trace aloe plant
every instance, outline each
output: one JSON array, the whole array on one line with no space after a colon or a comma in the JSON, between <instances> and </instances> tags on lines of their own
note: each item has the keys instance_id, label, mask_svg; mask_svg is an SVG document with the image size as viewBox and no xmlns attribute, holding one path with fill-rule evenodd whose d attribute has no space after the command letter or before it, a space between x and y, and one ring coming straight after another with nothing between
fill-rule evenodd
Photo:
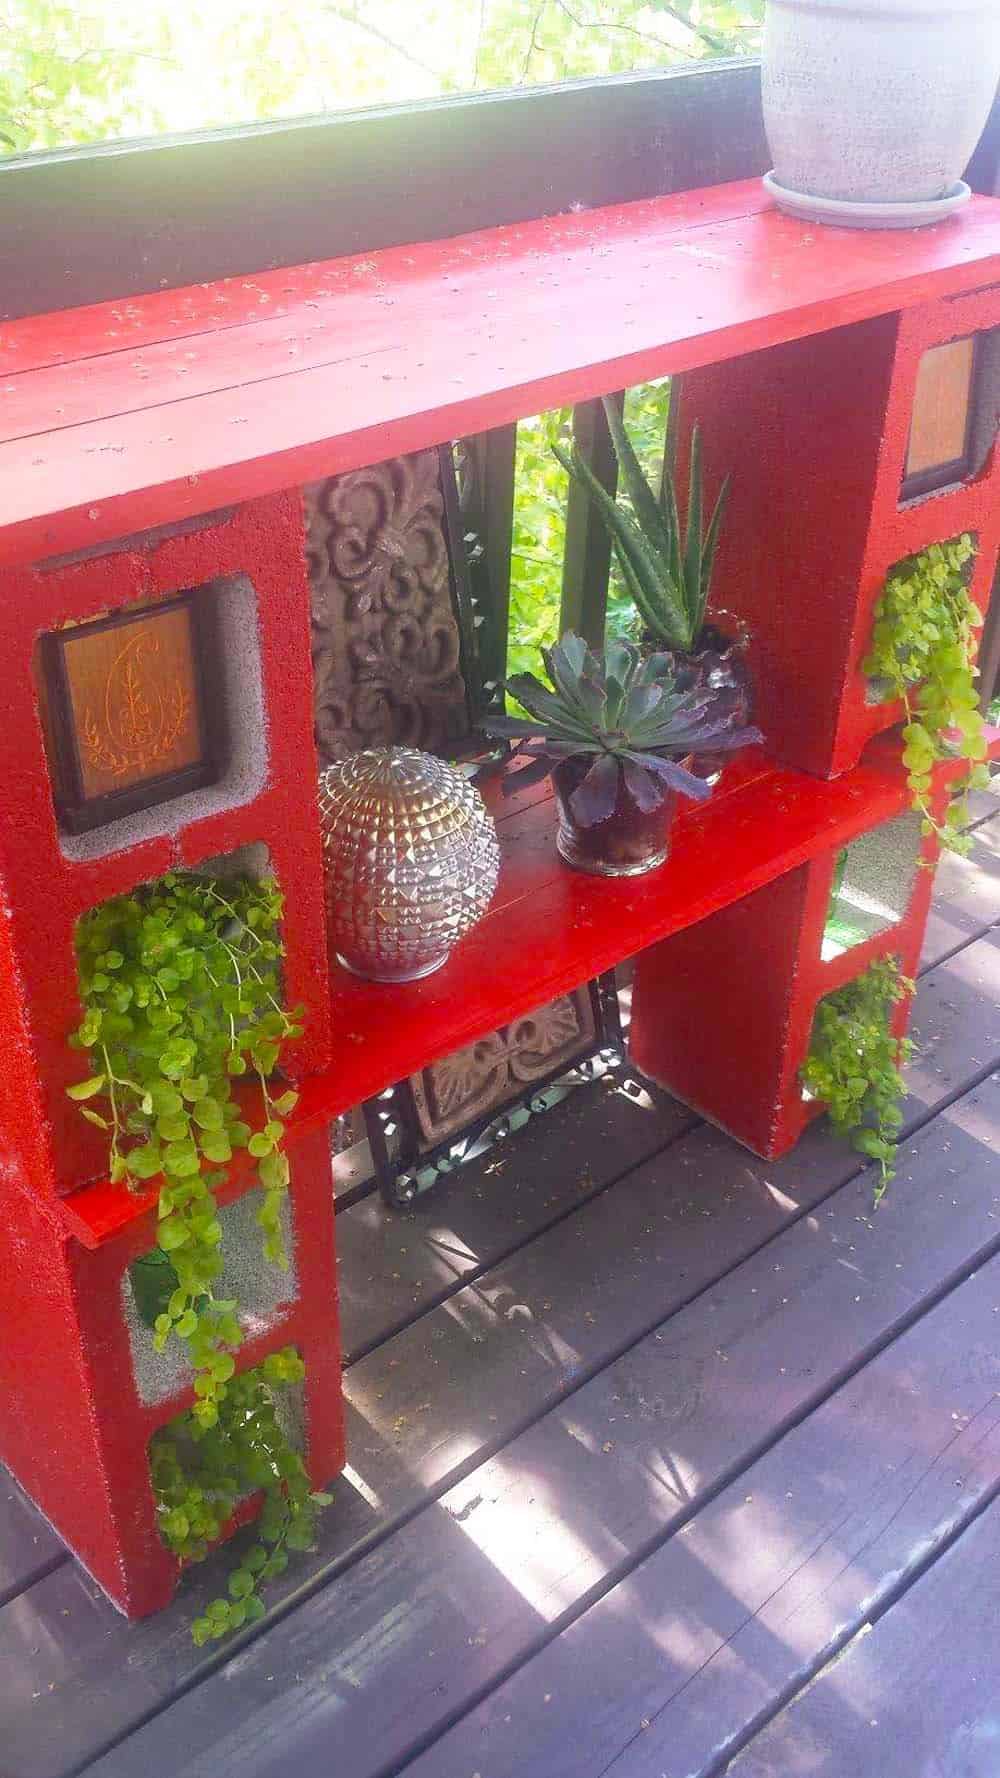
<instances>
[{"instance_id":1,"label":"aloe plant","mask_svg":"<svg viewBox=\"0 0 1000 1778\"><path fill-rule=\"evenodd\" d=\"M686 524L682 533L674 484L668 471L664 476L662 502L646 480L616 403L605 396L604 406L614 449L633 511L629 512L606 491L575 445L570 452L556 442L551 448L565 469L589 494L608 529L625 584L649 633L659 642L678 651L691 652L704 625L719 534L729 489L727 476L707 523L703 528L704 505L699 427L692 429Z\"/></svg>"},{"instance_id":2,"label":"aloe plant","mask_svg":"<svg viewBox=\"0 0 1000 1778\"><path fill-rule=\"evenodd\" d=\"M734 728L711 690L678 691L670 657L661 651L643 659L635 645L617 639L608 642L601 656L592 652L583 639L570 631L555 646L541 651L552 685L551 690L530 673L512 676L507 687L529 714L528 718L491 716L487 725L490 733L515 739L532 763L506 781L511 790L519 789L547 774L559 761L593 754L593 764L569 799L574 817L585 827L606 819L614 812L622 779L639 809L648 812L660 806L672 790L702 801L711 794L709 785L679 762L690 754L729 752L762 739L752 727Z\"/></svg>"}]
</instances>

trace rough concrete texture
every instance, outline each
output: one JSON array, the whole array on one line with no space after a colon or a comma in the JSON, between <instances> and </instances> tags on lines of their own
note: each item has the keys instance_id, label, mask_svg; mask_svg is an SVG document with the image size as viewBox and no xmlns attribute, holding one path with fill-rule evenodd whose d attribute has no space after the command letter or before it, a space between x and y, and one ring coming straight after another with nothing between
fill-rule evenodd
<instances>
[{"instance_id":1,"label":"rough concrete texture","mask_svg":"<svg viewBox=\"0 0 1000 1778\"><path fill-rule=\"evenodd\" d=\"M953 0L946 6L927 0L769 0L763 42L762 92L765 127L779 182L797 193L864 204L918 203L944 197L961 177L987 120L1000 75L1000 45L992 0Z\"/></svg>"},{"instance_id":2,"label":"rough concrete texture","mask_svg":"<svg viewBox=\"0 0 1000 1778\"><path fill-rule=\"evenodd\" d=\"M102 543L47 558L39 564L39 571L44 573L109 555L148 549L167 539L192 534L228 521L234 510L231 506L181 519Z\"/></svg>"},{"instance_id":3,"label":"rough concrete texture","mask_svg":"<svg viewBox=\"0 0 1000 1778\"><path fill-rule=\"evenodd\" d=\"M978 477L987 465L987 461L995 443L1000 416L1000 328L995 327L981 334L977 357L973 401L969 459L971 474Z\"/></svg>"},{"instance_id":4,"label":"rough concrete texture","mask_svg":"<svg viewBox=\"0 0 1000 1778\"><path fill-rule=\"evenodd\" d=\"M848 846L846 864L838 892L831 906L831 913L867 937L886 931L902 918L909 903L921 850L921 817L912 811L863 835ZM825 941L823 955L828 955Z\"/></svg>"},{"instance_id":5,"label":"rough concrete texture","mask_svg":"<svg viewBox=\"0 0 1000 1778\"><path fill-rule=\"evenodd\" d=\"M0 570L0 655L5 664L0 700L0 768L5 787L4 821L0 827L0 1010L8 1040L7 1062L0 1086L0 1146L30 1190L61 1195L99 1176L106 1165L106 1145L65 1097L65 1086L81 1077L81 1058L65 1041L80 1019L73 941L76 919L85 911L173 868L189 869L253 843L265 845L286 898L284 975L289 1000L306 1008L305 1035L289 1048L289 1073L297 1075L327 1066L330 1055L328 973L313 735L308 583L305 573L301 500L291 492L248 503L215 523L60 568ZM223 784L160 809L68 848L57 827L32 664L40 634L139 602L150 603L192 585L209 588L219 604L233 735L230 770Z\"/></svg>"},{"instance_id":6,"label":"rough concrete texture","mask_svg":"<svg viewBox=\"0 0 1000 1778\"><path fill-rule=\"evenodd\" d=\"M287 1201L282 1210L282 1231L290 1263L288 1271L266 1261L261 1251L262 1235L255 1218L264 1194L257 1188L221 1208L223 1272L214 1290L219 1298L237 1300L246 1336L257 1340L294 1303L298 1288L291 1213ZM178 1342L172 1339L162 1354L155 1349L152 1331L140 1318L128 1270L122 1276L122 1304L130 1339L136 1386L141 1401L148 1404L173 1398L190 1384L191 1373Z\"/></svg>"},{"instance_id":7,"label":"rough concrete texture","mask_svg":"<svg viewBox=\"0 0 1000 1778\"><path fill-rule=\"evenodd\" d=\"M875 955L897 954L907 975L916 973L933 883L933 869L912 869L915 846L930 865L936 860L936 841L919 836L919 820L905 812L852 841L848 880L858 895L878 897L891 914L872 939L827 958L822 950L839 847L643 953L637 961L629 1045L637 1065L648 1075L764 1158L774 1158L791 1148L818 1107L803 1102L799 1072L807 1054L816 1005L826 995L861 973ZM901 1035L911 1008L908 999L895 1008L894 1029ZM718 1001L726 1006L725 1020L704 1020L704 1005Z\"/></svg>"}]
</instances>

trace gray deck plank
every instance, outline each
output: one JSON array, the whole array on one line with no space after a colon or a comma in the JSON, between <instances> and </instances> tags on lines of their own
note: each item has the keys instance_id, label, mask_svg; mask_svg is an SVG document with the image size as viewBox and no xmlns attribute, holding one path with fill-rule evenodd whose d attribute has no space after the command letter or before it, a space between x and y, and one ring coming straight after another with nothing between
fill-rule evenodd
<instances>
[{"instance_id":1,"label":"gray deck plank","mask_svg":"<svg viewBox=\"0 0 1000 1778\"><path fill-rule=\"evenodd\" d=\"M995 814L973 832L971 850L967 858L947 853L939 864L921 959L921 969L926 970L1000 921L1000 814Z\"/></svg>"},{"instance_id":2,"label":"gray deck plank","mask_svg":"<svg viewBox=\"0 0 1000 1778\"><path fill-rule=\"evenodd\" d=\"M1000 1688L1000 1614L997 1579L1000 1568L1000 1502L995 1502L896 1604L732 1763L729 1778L843 1778L848 1774L879 1774L881 1778L995 1778L1000 1766L1000 1728L996 1713Z\"/></svg>"},{"instance_id":3,"label":"gray deck plank","mask_svg":"<svg viewBox=\"0 0 1000 1778\"><path fill-rule=\"evenodd\" d=\"M637 1099L624 1091L618 1078L609 1078L577 1091L550 1112L534 1119L511 1149L475 1161L435 1191L433 1199L406 1215L387 1211L377 1191L341 1211L337 1224L340 1305L346 1362L444 1298L466 1277L473 1277L629 1170L694 1127L698 1118L657 1088L649 1086ZM0 1606L49 1570L64 1551L57 1536L0 1467L0 1484L8 1484L0 1501Z\"/></svg>"},{"instance_id":4,"label":"gray deck plank","mask_svg":"<svg viewBox=\"0 0 1000 1778\"><path fill-rule=\"evenodd\" d=\"M249 1778L282 1778L291 1768L310 1777L341 1761L354 1778L384 1774L502 1678L510 1664L528 1658L568 1611L585 1611L595 1590L614 1585L686 1518L901 1330L922 1306L1000 1249L999 1182L990 1188L983 1137L1000 1105L1000 1079L978 1088L914 1140L907 1191L874 1219L868 1213L870 1183L859 1179L788 1229L481 1465L342 1580L319 1591L231 1663L224 1680L195 1690L94 1768L101 1778L137 1778L158 1740L170 1742L177 1778L239 1769ZM908 1200L921 1192L920 1217Z\"/></svg>"},{"instance_id":5,"label":"gray deck plank","mask_svg":"<svg viewBox=\"0 0 1000 1778\"><path fill-rule=\"evenodd\" d=\"M373 1538L380 1538L553 1403L604 1361L857 1171L857 1157L815 1129L784 1163L761 1164L716 1131L701 1127L670 1148L668 1169L653 1159L360 1362L348 1372L350 1472L335 1487L335 1504L323 1515L320 1549L291 1569L273 1595L279 1601L313 1576L354 1561ZM208 1664L189 1644L189 1618L218 1589L228 1556L193 1572L172 1608L140 1626L125 1626L74 1564L49 1576L0 1616L0 1658L16 1676L11 1697L0 1713L20 1722L24 1735L24 1775L58 1773L164 1703ZM60 1706L39 1713L33 1692L55 1685Z\"/></svg>"},{"instance_id":6,"label":"gray deck plank","mask_svg":"<svg viewBox=\"0 0 1000 1778\"><path fill-rule=\"evenodd\" d=\"M63 1547L60 1539L4 1469L0 1466L0 1607L50 1570L63 1556Z\"/></svg>"},{"instance_id":7,"label":"gray deck plank","mask_svg":"<svg viewBox=\"0 0 1000 1778\"><path fill-rule=\"evenodd\" d=\"M706 1778L732 1750L732 1738L821 1666L861 1625L879 1602L964 1525L1000 1483L1000 1359L996 1347L996 1313L1000 1298L1000 1259L960 1286L792 1431L655 1553L408 1768L409 1778L575 1778Z\"/></svg>"},{"instance_id":8,"label":"gray deck plank","mask_svg":"<svg viewBox=\"0 0 1000 1778\"><path fill-rule=\"evenodd\" d=\"M349 1401L349 1470L334 1486L334 1504L321 1516L319 1551L291 1566L270 1596L289 1597L312 1574L347 1568L332 1591L352 1590L351 1569L373 1538L383 1539L372 1560L390 1563L401 1523L567 1392L611 1354L759 1245L857 1170L857 1158L815 1131L777 1169L755 1162L722 1134L702 1126L671 1148L669 1178L651 1161L351 1368L344 1379ZM53 1778L161 1705L210 1662L190 1644L189 1620L218 1589L230 1557L223 1556L192 1571L173 1606L141 1624L125 1625L75 1564L66 1564L0 1613L0 1669L13 1677L0 1706L0 1729L11 1765L6 1778Z\"/></svg>"},{"instance_id":9,"label":"gray deck plank","mask_svg":"<svg viewBox=\"0 0 1000 1778\"><path fill-rule=\"evenodd\" d=\"M920 979L910 1027L917 1051L906 1071L907 1092L902 1108L908 1121L925 1115L967 1084L971 1076L980 1076L996 1065L1000 1050L1000 954L995 931L990 931Z\"/></svg>"},{"instance_id":10,"label":"gray deck plank","mask_svg":"<svg viewBox=\"0 0 1000 1778\"><path fill-rule=\"evenodd\" d=\"M1000 805L1000 765L994 762L991 769L992 774L990 783L985 789L973 791L969 796L968 801L970 818L968 826L974 828L995 815Z\"/></svg>"},{"instance_id":11,"label":"gray deck plank","mask_svg":"<svg viewBox=\"0 0 1000 1778\"><path fill-rule=\"evenodd\" d=\"M640 1100L627 1095L617 1077L611 1074L599 1082L573 1091L562 1103L532 1121L510 1145L502 1145L436 1184L432 1195L406 1214L388 1210L377 1192L342 1212L337 1221L338 1266L342 1336L347 1361L366 1351L584 1201L666 1147L700 1120L656 1087L644 1088Z\"/></svg>"},{"instance_id":12,"label":"gray deck plank","mask_svg":"<svg viewBox=\"0 0 1000 1778\"><path fill-rule=\"evenodd\" d=\"M573 1314L573 1292L588 1288L577 1268L560 1277L567 1241L553 1230L543 1261L519 1270L516 1256L427 1318L438 1335L444 1319L459 1319L468 1344L507 1347L498 1373L507 1378L506 1416L489 1408L464 1445L457 1436L442 1454L435 1450L443 1416L460 1435L463 1415L481 1391L475 1374L450 1399L447 1414L428 1420L417 1396L399 1385L413 1369L409 1336L391 1341L378 1376L369 1375L364 1391L367 1401L383 1400L381 1429L373 1444L362 1407L351 1446L354 1458L358 1428L367 1435L360 1474L338 1486L337 1503L324 1518L322 1548L288 1576L289 1587L354 1560L370 1541L385 1534L546 1404L535 1399L538 1355L554 1400L600 1361L604 1308ZM0 1659L18 1687L31 1687L32 1675L55 1690L32 1769L62 1771L146 1711L156 1711L175 1688L195 1679L200 1663L188 1644L187 1625L198 1601L217 1589L221 1563L190 1581L173 1609L145 1626L126 1628L73 1565L31 1587L28 1599L0 1614ZM760 1197L767 1179L771 1230L796 1211L796 1192L806 1205L852 1172L855 1160L815 1133L792 1160L767 1169L711 1131L701 1131L678 1146L676 1180L665 1191L651 1162L643 1201L655 1206L662 1269L664 1244L684 1239L692 1218L709 1217L714 1274L733 1263L755 1243L753 1217L745 1215L747 1197ZM624 1296L642 1297L651 1269L640 1262L633 1226L621 1231L607 1215L594 1225L589 1279L599 1284L624 1264ZM636 1303L612 1302L608 1351L637 1325ZM539 1286L530 1339L518 1322L529 1283ZM417 1392L436 1386L438 1351L417 1375ZM671 1255L672 1281L698 1289L698 1273L684 1280L683 1254ZM484 1192L484 1220L476 1229L484 1255L489 1251L482 1234L495 1211ZM20 1572L14 1567L14 1590L37 1574L31 1559ZM483 1388L492 1388L496 1369L492 1361L485 1369ZM23 1694L12 1707L18 1711L35 1701ZM441 1294L440 1278L431 1276L431 1297ZM525 1344L531 1349L531 1365L519 1363ZM424 1280L419 1256L411 1278ZM545 1178L537 1182L544 1210ZM579 1353L567 1336L579 1332ZM577 1226L581 1212L568 1218L567 1227ZM608 1197L622 1202L620 1185Z\"/></svg>"}]
</instances>

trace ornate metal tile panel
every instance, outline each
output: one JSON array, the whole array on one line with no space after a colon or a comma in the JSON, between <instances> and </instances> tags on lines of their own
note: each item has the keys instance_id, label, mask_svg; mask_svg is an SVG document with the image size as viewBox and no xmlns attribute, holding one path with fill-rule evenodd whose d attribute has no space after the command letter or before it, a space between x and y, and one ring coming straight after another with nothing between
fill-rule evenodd
<instances>
[{"instance_id":1,"label":"ornate metal tile panel","mask_svg":"<svg viewBox=\"0 0 1000 1778\"><path fill-rule=\"evenodd\" d=\"M409 745L440 753L463 740L470 727L457 576L464 573L463 544L458 523L450 453L444 447L404 456L307 486L304 492L307 526L307 557L311 581L317 746L324 765L370 745Z\"/></svg>"},{"instance_id":2,"label":"ornate metal tile panel","mask_svg":"<svg viewBox=\"0 0 1000 1778\"><path fill-rule=\"evenodd\" d=\"M585 987L556 999L410 1078L421 1150L429 1150L446 1138L519 1098L533 1083L546 1079L594 1047L595 1022L589 989Z\"/></svg>"}]
</instances>

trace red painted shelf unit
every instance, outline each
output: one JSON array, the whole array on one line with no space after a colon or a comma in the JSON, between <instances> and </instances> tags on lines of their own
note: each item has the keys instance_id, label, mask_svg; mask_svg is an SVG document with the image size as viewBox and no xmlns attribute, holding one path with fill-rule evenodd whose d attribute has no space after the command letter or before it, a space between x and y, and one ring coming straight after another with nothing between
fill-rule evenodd
<instances>
[{"instance_id":1,"label":"red painted shelf unit","mask_svg":"<svg viewBox=\"0 0 1000 1778\"><path fill-rule=\"evenodd\" d=\"M155 1242L155 1192L134 1198L103 1180L103 1149L64 1098L80 1064L65 1039L80 1018L72 937L82 913L171 869L274 868L285 893L286 989L307 1007L306 1033L289 1063L303 1090L289 1130L292 1277L277 1293L261 1279L241 1366L292 1339L308 1359L304 1449L317 1483L336 1473L344 1458L328 1123L350 1105L638 952L631 1041L638 1063L763 1154L794 1142L809 1114L797 1085L817 999L890 950L913 965L930 895L894 738L898 709L872 701L861 671L875 600L892 564L930 542L975 533L973 595L984 610L995 573L1000 516L992 435L964 480L919 501L901 499L914 390L924 352L965 335L990 343L1000 325L1000 202L982 198L934 229L876 234L811 228L778 214L753 182L29 319L0 331L0 646L3 652L0 991L9 1044L0 1100L0 1264L8 1283L0 1357L0 1454L114 1601L133 1616L158 1608L176 1585L177 1566L158 1539L147 1458L149 1436L190 1401L190 1375L155 1365L130 1303L127 1266ZM554 856L552 798L538 787L502 805L493 786L504 860L495 907L439 975L396 989L357 981L326 958L301 487L306 483L665 374L683 374L681 428L701 421L710 482L731 471L734 493L718 574L718 605L750 622L766 753L734 761L707 807L683 812L670 862L647 879L614 882L573 875ZM44 693L46 637L131 608L151 611L190 589L217 626L229 760L216 781L80 835L60 824ZM831 948L827 939L836 860L844 847L859 941ZM249 1168L234 1164L220 1198L237 1237L255 1188Z\"/></svg>"}]
</instances>

